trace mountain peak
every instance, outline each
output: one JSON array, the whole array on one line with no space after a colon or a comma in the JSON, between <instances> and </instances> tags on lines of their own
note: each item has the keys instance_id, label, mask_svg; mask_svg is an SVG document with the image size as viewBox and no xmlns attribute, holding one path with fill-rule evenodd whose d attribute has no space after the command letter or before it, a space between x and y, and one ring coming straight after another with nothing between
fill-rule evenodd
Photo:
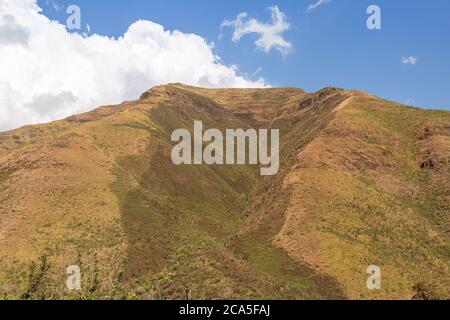
<instances>
[{"instance_id":1,"label":"mountain peak","mask_svg":"<svg viewBox=\"0 0 450 320\"><path fill-rule=\"evenodd\" d=\"M94 298L133 296L144 299L151 288L162 298L183 299L186 283L196 298L218 299L285 298L312 299L373 298L409 299L425 288L434 296L448 298L450 284L445 269L448 263L448 223L450 143L450 113L425 111L406 107L359 92L329 87L310 94L294 88L242 89L206 89L176 83L151 88L142 94L139 100L98 108L88 113L43 125L31 126L0 134L0 297L20 294L25 285L28 297L69 298L71 294L61 289L67 265L82 265L83 279L102 279L81 293ZM250 165L174 165L171 159L173 130L191 130L195 120L201 120L205 128L230 129L280 129L280 172L272 177L260 177ZM368 264L380 264L386 289L367 291L365 276ZM40 283L24 283L23 274L38 264L43 273Z\"/></svg>"}]
</instances>

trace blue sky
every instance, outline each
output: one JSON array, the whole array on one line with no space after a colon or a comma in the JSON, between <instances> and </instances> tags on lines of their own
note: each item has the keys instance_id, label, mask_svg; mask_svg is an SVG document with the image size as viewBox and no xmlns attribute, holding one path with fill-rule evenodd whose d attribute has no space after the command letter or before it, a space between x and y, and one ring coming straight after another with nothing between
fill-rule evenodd
<instances>
[{"instance_id":1,"label":"blue sky","mask_svg":"<svg viewBox=\"0 0 450 320\"><path fill-rule=\"evenodd\" d=\"M253 77L263 77L272 86L292 86L314 91L326 86L365 90L382 97L406 104L429 108L450 109L450 0L370 0L331 0L308 12L307 7L318 0L280 1L214 1L200 0L186 1L176 0L152 1L136 0L120 1L98 0L40 0L39 3L47 17L65 22L67 15L64 9L56 10L48 3L55 2L61 9L73 3L81 7L83 26L89 24L91 33L117 37L122 35L133 22L143 18L158 23L171 30L176 29L186 33L194 33L216 44L213 52L220 56L225 65L239 65L239 71L251 78L257 70L262 70ZM247 12L249 16L265 23L270 23L270 12L268 7L275 5L286 15L290 28L281 35L292 44L294 50L285 56L276 50L265 52L255 47L256 34L245 35L238 43L232 41L233 28L220 28L225 19L235 19L240 12ZM372 3L381 7L382 30L369 30L366 26L367 15L366 10ZM412 56L418 59L415 65L402 63L402 58Z\"/></svg>"}]
</instances>

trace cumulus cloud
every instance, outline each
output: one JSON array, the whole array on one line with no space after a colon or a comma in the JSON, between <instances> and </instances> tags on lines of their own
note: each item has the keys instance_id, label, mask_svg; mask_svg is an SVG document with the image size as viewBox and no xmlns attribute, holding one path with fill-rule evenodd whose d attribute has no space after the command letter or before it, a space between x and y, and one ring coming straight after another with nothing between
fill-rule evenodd
<instances>
[{"instance_id":1,"label":"cumulus cloud","mask_svg":"<svg viewBox=\"0 0 450 320\"><path fill-rule=\"evenodd\" d=\"M276 49L284 55L290 52L293 47L291 43L283 38L283 33L290 29L290 25L287 21L285 14L276 6L268 7L271 12L271 23L263 23L253 18L248 20L248 14L245 12L240 13L235 20L225 20L220 27L233 27L234 29L232 40L236 43L240 41L243 36L254 33L258 35L258 38L255 43L256 47L267 53L273 49Z\"/></svg>"},{"instance_id":2,"label":"cumulus cloud","mask_svg":"<svg viewBox=\"0 0 450 320\"><path fill-rule=\"evenodd\" d=\"M408 56L410 57L402 57L402 63L405 64L416 65L418 61L418 58L413 56Z\"/></svg>"},{"instance_id":3,"label":"cumulus cloud","mask_svg":"<svg viewBox=\"0 0 450 320\"><path fill-rule=\"evenodd\" d=\"M0 21L0 45L14 44L18 44L27 45L29 37L29 32L25 29L19 26L16 22L14 16L10 15L4 15Z\"/></svg>"},{"instance_id":4,"label":"cumulus cloud","mask_svg":"<svg viewBox=\"0 0 450 320\"><path fill-rule=\"evenodd\" d=\"M155 85L173 82L181 82L193 85L212 87L262 87L267 85L262 78L253 82L238 74L237 67L224 65L218 56L214 54L212 45L198 35L166 30L161 25L148 21L141 20L132 24L124 35L116 39L94 34L89 36L68 32L65 26L44 16L35 0L0 0L0 130L8 130L22 125L46 122L89 110L100 105L110 105L137 98L142 92Z\"/></svg>"},{"instance_id":5,"label":"cumulus cloud","mask_svg":"<svg viewBox=\"0 0 450 320\"><path fill-rule=\"evenodd\" d=\"M308 6L306 11L309 12L310 12L316 9L320 6L326 3L330 2L330 0L318 0L318 1L313 4L312 4Z\"/></svg>"}]
</instances>

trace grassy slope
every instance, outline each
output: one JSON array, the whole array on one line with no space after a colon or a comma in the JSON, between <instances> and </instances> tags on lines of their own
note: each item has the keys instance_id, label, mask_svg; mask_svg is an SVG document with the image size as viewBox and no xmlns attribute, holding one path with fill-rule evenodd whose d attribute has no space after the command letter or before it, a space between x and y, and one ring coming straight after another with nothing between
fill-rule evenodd
<instances>
[{"instance_id":1,"label":"grassy slope","mask_svg":"<svg viewBox=\"0 0 450 320\"><path fill-rule=\"evenodd\" d=\"M331 89L310 96L297 89L239 90L209 90L177 85L153 88L136 101L116 107L104 107L93 112L46 125L27 127L2 135L0 143L0 296L35 298L75 297L126 298L184 298L186 289L190 289L194 298L349 298L412 297L412 285L422 282L437 296L449 297L444 285L448 271L448 175L445 150L448 113L428 112L392 105L378 99ZM192 129L193 121L201 119L207 128L276 127L282 130L282 168L278 176L261 179L254 168L245 166L196 166L174 167L170 161L170 132L181 127ZM365 289L365 268L372 263L383 266L383 290L374 296ZM83 291L74 295L65 291L65 267L71 264L82 265ZM434 168L420 169L420 163L432 163Z\"/></svg>"},{"instance_id":2,"label":"grassy slope","mask_svg":"<svg viewBox=\"0 0 450 320\"><path fill-rule=\"evenodd\" d=\"M448 164L450 116L445 112L418 110L397 105L362 94L354 94L319 138L298 153L298 164L291 169L284 182L286 188L293 188L293 193L287 211L287 218L274 243L302 261L306 260L324 273L332 276L342 285L349 298L389 298L408 299L425 290L432 297L449 298L449 220L449 168ZM423 141L423 129L436 127L445 129L437 133L442 138L438 155L446 155L436 167L429 169L420 168L427 155L423 153L427 141ZM382 267L382 291L368 291L365 284L367 266L373 264Z\"/></svg>"}]
</instances>

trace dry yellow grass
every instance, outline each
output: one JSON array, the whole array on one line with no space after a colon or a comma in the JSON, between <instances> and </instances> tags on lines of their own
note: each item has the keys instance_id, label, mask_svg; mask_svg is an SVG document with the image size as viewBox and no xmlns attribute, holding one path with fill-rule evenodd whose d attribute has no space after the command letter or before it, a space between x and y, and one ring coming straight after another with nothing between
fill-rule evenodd
<instances>
[{"instance_id":1,"label":"dry yellow grass","mask_svg":"<svg viewBox=\"0 0 450 320\"><path fill-rule=\"evenodd\" d=\"M449 287L450 117L449 112L427 111L404 107L361 92L349 92L329 87L312 95L297 89L203 89L177 84L153 88L134 101L117 106L102 107L91 112L48 124L28 127L0 134L0 298L184 298L185 287L192 288L194 298L264 298L311 299L316 298L411 299L419 288L435 298L449 298ZM193 121L201 119L208 127L225 128L269 127L281 129L281 170L278 176L260 178L254 168L246 166L224 167L174 167L170 160L170 132L181 127L191 129ZM80 263L83 273L83 291L75 294L65 289L65 267ZM382 291L369 291L366 287L366 269L371 263L382 267ZM45 266L39 271L39 257L46 257Z\"/></svg>"}]
</instances>

